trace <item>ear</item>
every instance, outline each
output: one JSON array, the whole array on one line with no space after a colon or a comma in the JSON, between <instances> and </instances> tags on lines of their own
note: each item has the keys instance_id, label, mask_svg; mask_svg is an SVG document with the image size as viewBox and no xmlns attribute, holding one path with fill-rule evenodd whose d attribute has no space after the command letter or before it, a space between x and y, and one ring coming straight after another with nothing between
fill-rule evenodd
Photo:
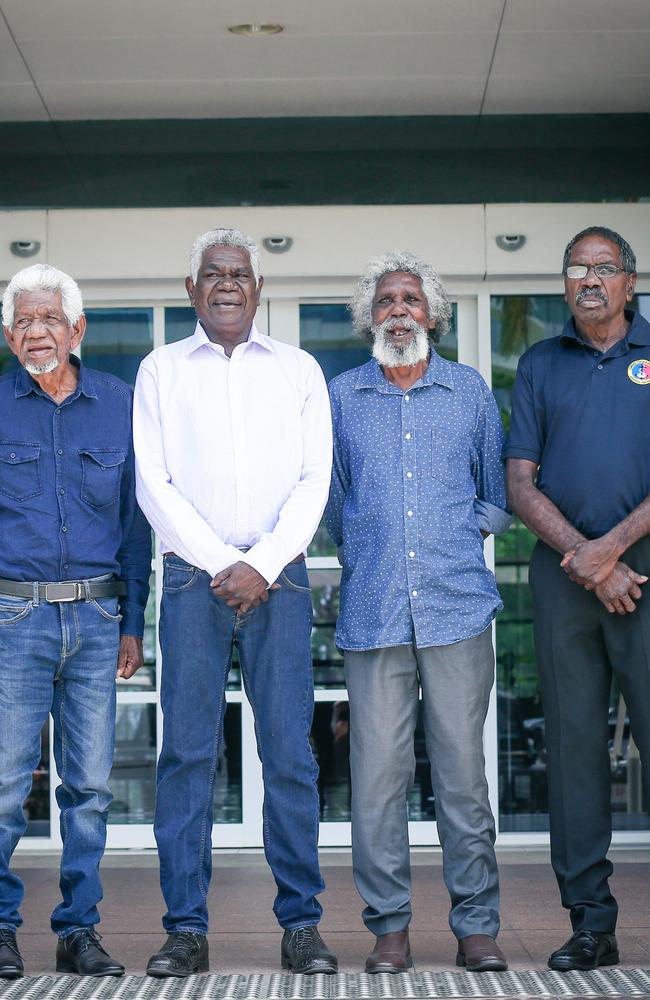
<instances>
[{"instance_id":1,"label":"ear","mask_svg":"<svg viewBox=\"0 0 650 1000\"><path fill-rule=\"evenodd\" d=\"M85 315L83 313L79 318L76 323L72 325L71 350L75 349L82 341L86 330L87 323Z\"/></svg>"},{"instance_id":2,"label":"ear","mask_svg":"<svg viewBox=\"0 0 650 1000\"><path fill-rule=\"evenodd\" d=\"M258 282L256 292L256 303L259 307L261 293L264 281L264 277L260 276Z\"/></svg>"},{"instance_id":3,"label":"ear","mask_svg":"<svg viewBox=\"0 0 650 1000\"><path fill-rule=\"evenodd\" d=\"M14 335L10 327L6 326L3 326L3 330L6 341L11 351L14 355L18 356L18 352Z\"/></svg>"},{"instance_id":4,"label":"ear","mask_svg":"<svg viewBox=\"0 0 650 1000\"><path fill-rule=\"evenodd\" d=\"M634 296L637 277L636 271L628 276L628 281L626 289L626 301L630 302Z\"/></svg>"},{"instance_id":5,"label":"ear","mask_svg":"<svg viewBox=\"0 0 650 1000\"><path fill-rule=\"evenodd\" d=\"M185 280L185 286L190 302L193 307L194 301L195 286L191 276L187 276Z\"/></svg>"},{"instance_id":6,"label":"ear","mask_svg":"<svg viewBox=\"0 0 650 1000\"><path fill-rule=\"evenodd\" d=\"M436 326L436 320L434 319L430 319L428 325L428 329L430 330L434 330Z\"/></svg>"}]
</instances>

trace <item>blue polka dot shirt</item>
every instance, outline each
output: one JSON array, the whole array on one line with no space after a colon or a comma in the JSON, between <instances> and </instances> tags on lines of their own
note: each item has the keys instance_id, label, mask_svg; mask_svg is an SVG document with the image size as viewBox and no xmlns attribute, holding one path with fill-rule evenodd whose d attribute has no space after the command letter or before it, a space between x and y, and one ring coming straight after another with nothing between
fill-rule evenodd
<instances>
[{"instance_id":1,"label":"blue polka dot shirt","mask_svg":"<svg viewBox=\"0 0 650 1000\"><path fill-rule=\"evenodd\" d=\"M328 529L338 548L343 569L336 639L341 649L364 650L414 643L419 647L446 645L482 633L502 606L493 574L485 565L481 528L498 534L511 524L506 506L502 451L504 435L496 403L483 378L472 368L444 360L432 350L427 372L411 389L403 390L389 382L375 359L334 379L329 385L334 431L334 466L331 490L325 516Z\"/></svg>"}]
</instances>

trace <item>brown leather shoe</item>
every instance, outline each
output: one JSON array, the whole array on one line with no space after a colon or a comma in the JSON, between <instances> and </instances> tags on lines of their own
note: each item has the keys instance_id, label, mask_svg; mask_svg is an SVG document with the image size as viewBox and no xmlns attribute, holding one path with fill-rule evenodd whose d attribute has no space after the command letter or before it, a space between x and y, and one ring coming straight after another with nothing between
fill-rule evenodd
<instances>
[{"instance_id":1,"label":"brown leather shoe","mask_svg":"<svg viewBox=\"0 0 650 1000\"><path fill-rule=\"evenodd\" d=\"M366 960L365 971L370 974L386 973L393 974L401 973L411 968L413 964L410 951L408 929L377 936L375 946L372 953Z\"/></svg>"},{"instance_id":2,"label":"brown leather shoe","mask_svg":"<svg viewBox=\"0 0 650 1000\"><path fill-rule=\"evenodd\" d=\"M456 966L464 967L469 971L477 972L492 971L506 971L508 966L505 957L496 943L495 939L487 935L477 934L468 936L458 941L458 950L456 958Z\"/></svg>"}]
</instances>

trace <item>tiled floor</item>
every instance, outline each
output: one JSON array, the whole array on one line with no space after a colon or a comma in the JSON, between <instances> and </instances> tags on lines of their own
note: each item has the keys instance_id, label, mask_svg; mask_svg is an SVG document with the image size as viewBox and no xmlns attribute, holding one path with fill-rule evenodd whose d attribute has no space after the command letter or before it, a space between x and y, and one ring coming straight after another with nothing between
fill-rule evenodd
<instances>
[{"instance_id":1,"label":"tiled floor","mask_svg":"<svg viewBox=\"0 0 650 1000\"><path fill-rule=\"evenodd\" d=\"M237 852L216 855L210 896L211 928L209 936L212 972L270 974L279 970L280 933L271 911L275 886L262 855ZM499 855L502 891L502 929L499 940L513 970L544 969L549 952L569 936L568 919L560 905L553 875L544 853L502 851ZM100 929L107 949L125 964L129 973L141 974L151 953L157 950L164 938L160 923L163 910L155 854L109 854L102 869L105 891ZM447 924L448 903L438 852L414 853L412 947L417 971L441 971L454 969L455 943ZM373 943L360 918L361 903L354 887L349 853L325 852L322 857L327 890L323 895L324 915L320 931L338 956L342 972L359 972ZM618 851L613 855L616 870L611 884L620 906L618 938L624 966L650 970L650 850L630 852ZM52 972L55 941L49 930L49 914L58 899L57 857L20 855L14 865L25 881L24 924L18 937L30 976Z\"/></svg>"}]
</instances>

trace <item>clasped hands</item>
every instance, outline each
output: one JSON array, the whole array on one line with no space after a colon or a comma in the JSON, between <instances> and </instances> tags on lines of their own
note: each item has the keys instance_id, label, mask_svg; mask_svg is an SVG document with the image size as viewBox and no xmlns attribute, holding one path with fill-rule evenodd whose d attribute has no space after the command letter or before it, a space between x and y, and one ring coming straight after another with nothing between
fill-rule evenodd
<instances>
[{"instance_id":1,"label":"clasped hands","mask_svg":"<svg viewBox=\"0 0 650 1000\"><path fill-rule=\"evenodd\" d=\"M572 581L595 593L598 598L610 613L616 612L621 615L632 613L636 608L635 602L642 596L641 585L648 581L648 577L637 573L618 559L618 553L606 535L602 538L581 542L565 553L560 564Z\"/></svg>"},{"instance_id":2,"label":"clasped hands","mask_svg":"<svg viewBox=\"0 0 650 1000\"><path fill-rule=\"evenodd\" d=\"M215 595L224 600L227 605L236 609L237 613L244 614L250 609L268 601L270 590L278 589L279 585L275 583L269 588L266 579L251 566L243 561L238 561L215 575L210 585Z\"/></svg>"}]
</instances>

